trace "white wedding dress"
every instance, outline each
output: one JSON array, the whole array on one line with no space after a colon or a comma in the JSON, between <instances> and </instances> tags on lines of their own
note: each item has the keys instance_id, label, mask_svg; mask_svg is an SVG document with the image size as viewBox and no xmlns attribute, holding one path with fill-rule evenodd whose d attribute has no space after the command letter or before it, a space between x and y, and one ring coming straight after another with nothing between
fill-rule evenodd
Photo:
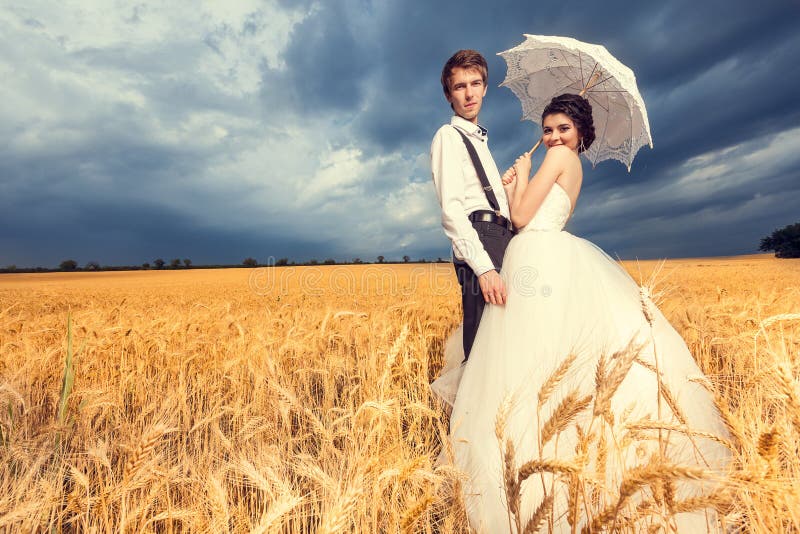
<instances>
[{"instance_id":1,"label":"white wedding dress","mask_svg":"<svg viewBox=\"0 0 800 534\"><path fill-rule=\"evenodd\" d=\"M649 299L645 299L649 321L644 312L639 286L620 265L592 243L562 230L571 212L571 201L563 187L556 183L529 224L513 238L505 254L502 272L509 293L506 306L486 305L468 362L462 365L461 329L457 330L446 343L446 367L431 388L453 407L450 420L452 460L467 476L462 489L471 527L481 533L517 532L514 519L510 517L503 475L504 458L496 432L497 415L504 410L501 432L514 443L514 471L530 460L559 460L582 465L582 476L595 484L585 485L583 495L597 510L616 502L626 470L652 462L705 470L702 481L677 480L671 502L707 494L714 488L713 477L724 472L731 455L723 443L729 437L700 371L683 340ZM545 491L554 498L552 510L541 531L569 532L569 478L545 472L532 475L521 484L519 514L523 528L542 502ZM708 508L674 515L665 529L691 533L717 530L716 515ZM554 427L544 428L558 406L568 395L582 399L586 407L578 413L559 416L570 421L540 449L539 442ZM597 381L608 388L615 370L622 371L631 366L613 395L605 418L593 416L598 402ZM570 354L576 357L546 398L539 398L542 385ZM654 519L645 513L628 523L629 530L638 531L652 526ZM645 483L625 503L634 507L655 491ZM582 463L576 451L579 439L576 424L589 437ZM587 522L583 500L574 521L578 533ZM652 428L657 421L670 424L672 429L659 431ZM661 401L655 369L662 375ZM624 352L631 342L641 350ZM620 511L617 528L627 516ZM630 354L639 354L632 364ZM602 354L604 363L598 372Z\"/></svg>"}]
</instances>

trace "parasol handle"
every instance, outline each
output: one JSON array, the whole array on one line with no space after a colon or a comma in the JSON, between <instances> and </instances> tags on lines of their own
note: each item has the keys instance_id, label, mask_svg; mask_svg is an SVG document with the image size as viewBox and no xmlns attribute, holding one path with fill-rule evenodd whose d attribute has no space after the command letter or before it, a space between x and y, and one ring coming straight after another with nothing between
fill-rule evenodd
<instances>
[{"instance_id":1,"label":"parasol handle","mask_svg":"<svg viewBox=\"0 0 800 534\"><path fill-rule=\"evenodd\" d=\"M530 156L533 152L535 152L542 142L542 141L541 137L537 142L531 149L527 154Z\"/></svg>"},{"instance_id":2,"label":"parasol handle","mask_svg":"<svg viewBox=\"0 0 800 534\"><path fill-rule=\"evenodd\" d=\"M579 96L584 96L584 95L592 86L596 84L601 75L601 74L600 70L594 73L594 74L587 83L585 87L580 91Z\"/></svg>"}]
</instances>

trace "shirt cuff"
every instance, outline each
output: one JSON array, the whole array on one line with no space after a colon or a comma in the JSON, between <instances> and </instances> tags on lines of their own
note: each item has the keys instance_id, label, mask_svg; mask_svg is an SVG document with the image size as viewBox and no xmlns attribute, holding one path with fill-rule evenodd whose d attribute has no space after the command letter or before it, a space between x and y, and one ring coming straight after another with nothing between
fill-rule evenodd
<instances>
[{"instance_id":1,"label":"shirt cuff","mask_svg":"<svg viewBox=\"0 0 800 534\"><path fill-rule=\"evenodd\" d=\"M493 266L492 267L484 270L482 272L476 271L476 276L480 276L483 274L492 270L496 270Z\"/></svg>"},{"instance_id":2,"label":"shirt cuff","mask_svg":"<svg viewBox=\"0 0 800 534\"><path fill-rule=\"evenodd\" d=\"M474 272L477 277L491 270L495 270L495 267L488 253L483 249L478 253L476 258L465 258L464 260Z\"/></svg>"}]
</instances>

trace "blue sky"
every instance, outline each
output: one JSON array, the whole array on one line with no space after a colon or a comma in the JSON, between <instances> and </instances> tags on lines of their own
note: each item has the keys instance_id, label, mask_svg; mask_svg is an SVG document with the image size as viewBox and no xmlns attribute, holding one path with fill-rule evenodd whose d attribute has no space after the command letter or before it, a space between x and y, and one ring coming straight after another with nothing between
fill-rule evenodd
<instances>
[{"instance_id":1,"label":"blue sky","mask_svg":"<svg viewBox=\"0 0 800 534\"><path fill-rule=\"evenodd\" d=\"M520 121L521 108L509 89L498 87L506 68L498 53L523 41L522 33L564 35L603 45L635 72L650 118L654 149L642 148L629 174L617 161L585 166L584 189L568 229L622 258L655 258L755 253L761 237L800 218L800 70L795 66L800 55L800 1L621 2L510 2L335 1L119 2L94 0L74 2L0 2L0 266L54 266L66 258L105 264L138 264L158 258L190 258L195 263L238 263L250 255L263 262L270 257L361 259L449 256L427 162L431 135L451 114L438 83L442 64L457 48L478 48L490 61L490 86L480 121L490 130L490 146L501 171L540 134L536 124Z\"/></svg>"}]
</instances>

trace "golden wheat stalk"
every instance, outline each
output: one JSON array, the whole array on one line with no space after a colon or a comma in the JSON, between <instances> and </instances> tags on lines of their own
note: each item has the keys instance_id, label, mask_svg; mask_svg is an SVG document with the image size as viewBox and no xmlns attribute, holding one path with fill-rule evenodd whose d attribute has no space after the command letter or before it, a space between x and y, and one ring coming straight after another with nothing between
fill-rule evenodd
<instances>
[{"instance_id":1,"label":"golden wheat stalk","mask_svg":"<svg viewBox=\"0 0 800 534\"><path fill-rule=\"evenodd\" d=\"M503 487L508 505L509 526L510 530L512 523L516 523L517 530L521 529L521 519L519 515L519 487L517 483L515 450L513 441L505 436L507 421L514 402L513 394L508 394L501 403L498 409L495 421L495 435L498 441L503 462L502 469L504 482Z\"/></svg>"},{"instance_id":2,"label":"golden wheat stalk","mask_svg":"<svg viewBox=\"0 0 800 534\"><path fill-rule=\"evenodd\" d=\"M410 532L423 515L430 505L434 502L435 498L432 493L426 493L419 499L402 514L400 522L400 527L402 532Z\"/></svg>"},{"instance_id":3,"label":"golden wheat stalk","mask_svg":"<svg viewBox=\"0 0 800 534\"><path fill-rule=\"evenodd\" d=\"M777 456L777 452L780 441L780 433L776 426L760 434L757 444L757 451L759 455L766 460L772 460Z\"/></svg>"},{"instance_id":4,"label":"golden wheat stalk","mask_svg":"<svg viewBox=\"0 0 800 534\"><path fill-rule=\"evenodd\" d=\"M796 431L800 437L800 386L793 376L791 366L785 362L780 362L777 366L775 375L781 392L786 398L788 406L787 412Z\"/></svg>"},{"instance_id":5,"label":"golden wheat stalk","mask_svg":"<svg viewBox=\"0 0 800 534\"><path fill-rule=\"evenodd\" d=\"M553 507L554 496L551 494L545 496L533 515L526 525L523 534L533 534L539 532L542 527L545 520L550 514Z\"/></svg>"},{"instance_id":6,"label":"golden wheat stalk","mask_svg":"<svg viewBox=\"0 0 800 534\"><path fill-rule=\"evenodd\" d=\"M685 479L698 480L702 478L705 473L699 469L666 464L654 463L652 460L649 464L633 468L625 472L624 477L619 487L618 499L604 509L592 519L588 531L600 531L609 527L614 531L621 511L631 497L644 486L665 480Z\"/></svg>"},{"instance_id":7,"label":"golden wheat stalk","mask_svg":"<svg viewBox=\"0 0 800 534\"><path fill-rule=\"evenodd\" d=\"M510 439L506 439L503 454L503 468L504 486L509 509L520 527L520 522L519 515L520 509L520 484L516 474L516 458L514 442Z\"/></svg>"},{"instance_id":8,"label":"golden wheat stalk","mask_svg":"<svg viewBox=\"0 0 800 534\"><path fill-rule=\"evenodd\" d=\"M346 488L345 480L360 480L365 489L346 517L344 531L376 532L398 529L429 488L437 487L436 500L411 524L409 531L451 534L469 531L461 486L465 475L452 465L432 464L437 451L449 449L446 418L430 396L427 381L438 373L445 339L458 321L460 304L451 266L414 266L378 267L394 284L388 293L364 285L361 273L375 273L376 266L277 267L258 271L278 275L272 287L254 292L240 269L144 272L0 275L0 515L0 532L36 532L62 529L86 532L204 532L221 531L315 532ZM682 291L658 306L681 335L709 381L702 380L713 396L735 447L729 470L687 485L716 493L684 498L681 479L661 478L640 486L605 528L623 533L669 528L673 514L719 510L726 532L800 532L800 456L797 452L798 345L800 338L798 315L787 313L800 299L800 271L792 260L758 257L674 262ZM617 466L616 452L633 453L641 442L652 443L651 431L628 429L626 412L612 414L623 424L595 424L578 433L574 461L578 475L550 474L559 510L545 510L540 526L522 517L523 531L555 529L554 518L589 529L594 517L618 502L618 486L629 466L601 475L601 438L607 440L607 464ZM66 312L71 309L76 338L86 342L66 413L69 431L52 423L61 398ZM157 413L175 413L185 431L176 439L161 438L123 481L124 470L151 426L129 424ZM569 388L564 386L579 367L580 355L550 393L531 423L538 429ZM208 486L210 474L217 476L229 517L220 512L212 522L213 492ZM605 354L594 370L598 390L620 358ZM409 333L390 366L386 367L404 323ZM157 459L164 446L169 446L169 470ZM344 292L329 289L345 277L351 281ZM673 432L689 431L665 413ZM53 454L53 436L62 431L58 454ZM253 466L250 475L243 473L242 457ZM538 399L519 411L524 414L537 407ZM454 291L437 291L444 280ZM291 402L272 386L283 387ZM634 362L648 368L643 355ZM344 305L353 311L334 315Z\"/></svg>"},{"instance_id":9,"label":"golden wheat stalk","mask_svg":"<svg viewBox=\"0 0 800 534\"><path fill-rule=\"evenodd\" d=\"M553 437L567 428L579 414L585 410L593 400L593 395L588 395L579 398L577 389L570 392L559 404L552 413L550 417L541 428L541 447L544 447Z\"/></svg>"},{"instance_id":10,"label":"golden wheat stalk","mask_svg":"<svg viewBox=\"0 0 800 534\"><path fill-rule=\"evenodd\" d=\"M321 534L331 534L351 531L353 520L352 515L357 506L359 497L363 494L364 488L362 485L351 483L343 492L339 492L332 504L323 515L318 531Z\"/></svg>"},{"instance_id":11,"label":"golden wheat stalk","mask_svg":"<svg viewBox=\"0 0 800 534\"><path fill-rule=\"evenodd\" d=\"M570 353L548 377L541 386L538 395L538 407L540 408L547 402L557 386L564 379L577 357L577 353Z\"/></svg>"},{"instance_id":12,"label":"golden wheat stalk","mask_svg":"<svg viewBox=\"0 0 800 534\"><path fill-rule=\"evenodd\" d=\"M615 362L615 365L603 375L598 382L595 397L594 416L599 416L605 414L610 411L611 399L627 375L635 359L638 357L643 345L637 343L634 335L626 346L612 355L611 360ZM598 363L598 373L600 367Z\"/></svg>"},{"instance_id":13,"label":"golden wheat stalk","mask_svg":"<svg viewBox=\"0 0 800 534\"><path fill-rule=\"evenodd\" d=\"M303 502L303 498L299 496L289 493L281 495L277 500L271 502L267 510L262 514L257 525L253 528L251 532L256 533L262 533L273 532L283 530L285 522L285 516Z\"/></svg>"},{"instance_id":14,"label":"golden wheat stalk","mask_svg":"<svg viewBox=\"0 0 800 534\"><path fill-rule=\"evenodd\" d=\"M170 428L166 423L158 423L142 434L142 437L137 446L129 455L124 467L122 481L130 481L135 479L152 456L156 446L163 436L168 433L177 431L177 428Z\"/></svg>"},{"instance_id":15,"label":"golden wheat stalk","mask_svg":"<svg viewBox=\"0 0 800 534\"><path fill-rule=\"evenodd\" d=\"M672 511L674 514L690 512L711 508L718 510L722 510L726 508L730 505L730 493L726 490L721 490L705 495L692 497L675 502L672 506Z\"/></svg>"},{"instance_id":16,"label":"golden wheat stalk","mask_svg":"<svg viewBox=\"0 0 800 534\"><path fill-rule=\"evenodd\" d=\"M230 521L231 517L229 503L229 494L226 487L221 473L210 474L207 478L205 486L208 506L210 511L211 530L217 532L224 532L230 530Z\"/></svg>"},{"instance_id":17,"label":"golden wheat stalk","mask_svg":"<svg viewBox=\"0 0 800 534\"><path fill-rule=\"evenodd\" d=\"M495 436L502 445L506 438L505 434L507 421L514 403L514 399L513 395L509 394L503 400L498 408L495 423Z\"/></svg>"},{"instance_id":18,"label":"golden wheat stalk","mask_svg":"<svg viewBox=\"0 0 800 534\"><path fill-rule=\"evenodd\" d=\"M768 317L762 320L759 325L760 330L764 330L777 322L797 320L800 319L800 313L786 313L784 314L779 314Z\"/></svg>"},{"instance_id":19,"label":"golden wheat stalk","mask_svg":"<svg viewBox=\"0 0 800 534\"><path fill-rule=\"evenodd\" d=\"M596 461L596 468L597 476L602 480L606 479L608 448L607 439L605 430L602 426L599 430L599 434L597 446ZM600 492L598 488L593 488L592 493L592 504L598 507L600 498Z\"/></svg>"},{"instance_id":20,"label":"golden wheat stalk","mask_svg":"<svg viewBox=\"0 0 800 534\"><path fill-rule=\"evenodd\" d=\"M736 451L736 447L730 441L712 433L693 429L683 424L675 424L663 422L651 421L638 421L624 424L626 428L634 430L664 430L677 432L689 436L695 436L705 438L719 443L732 451Z\"/></svg>"},{"instance_id":21,"label":"golden wheat stalk","mask_svg":"<svg viewBox=\"0 0 800 534\"><path fill-rule=\"evenodd\" d=\"M518 471L518 482L523 482L532 475L541 472L547 472L555 474L573 475L579 472L580 466L573 462L548 459L543 460L532 460L523 464Z\"/></svg>"}]
</instances>

